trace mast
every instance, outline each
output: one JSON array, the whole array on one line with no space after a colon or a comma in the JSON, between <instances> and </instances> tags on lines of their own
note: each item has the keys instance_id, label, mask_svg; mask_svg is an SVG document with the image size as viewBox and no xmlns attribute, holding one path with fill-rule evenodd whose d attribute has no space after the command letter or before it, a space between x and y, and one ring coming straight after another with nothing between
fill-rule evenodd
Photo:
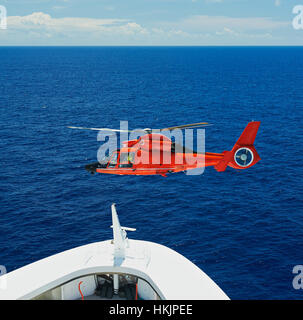
<instances>
[{"instance_id":1,"label":"mast","mask_svg":"<svg viewBox=\"0 0 303 320\"><path fill-rule=\"evenodd\" d=\"M128 240L126 231L136 231L136 229L134 228L121 227L116 209L115 204L114 202L111 207L112 215L113 240L114 244L114 266L120 266L125 258L125 251L128 246ZM116 272L114 275L114 291L117 295L119 288L119 280L118 275Z\"/></svg>"}]
</instances>

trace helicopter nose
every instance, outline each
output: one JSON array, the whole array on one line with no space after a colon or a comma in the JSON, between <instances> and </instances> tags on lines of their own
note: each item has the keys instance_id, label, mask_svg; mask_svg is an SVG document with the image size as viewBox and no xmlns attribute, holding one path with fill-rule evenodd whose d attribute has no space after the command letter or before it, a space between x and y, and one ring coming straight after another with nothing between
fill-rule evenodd
<instances>
[{"instance_id":1,"label":"helicopter nose","mask_svg":"<svg viewBox=\"0 0 303 320\"><path fill-rule=\"evenodd\" d=\"M91 164L85 165L85 169L92 174L94 174L96 171L96 169L98 165L98 163L93 163Z\"/></svg>"}]
</instances>

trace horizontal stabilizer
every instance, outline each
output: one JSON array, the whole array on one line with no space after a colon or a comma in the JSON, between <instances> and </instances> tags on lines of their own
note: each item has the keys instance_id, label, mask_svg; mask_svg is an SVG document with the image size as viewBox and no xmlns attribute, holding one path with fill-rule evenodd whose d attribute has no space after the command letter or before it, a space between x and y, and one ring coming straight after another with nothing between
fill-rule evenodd
<instances>
[{"instance_id":1,"label":"horizontal stabilizer","mask_svg":"<svg viewBox=\"0 0 303 320\"><path fill-rule=\"evenodd\" d=\"M227 166L228 166L228 164L232 159L232 152L228 151L227 151L224 152L224 156L223 158L215 167L215 169L219 172L225 171Z\"/></svg>"}]
</instances>

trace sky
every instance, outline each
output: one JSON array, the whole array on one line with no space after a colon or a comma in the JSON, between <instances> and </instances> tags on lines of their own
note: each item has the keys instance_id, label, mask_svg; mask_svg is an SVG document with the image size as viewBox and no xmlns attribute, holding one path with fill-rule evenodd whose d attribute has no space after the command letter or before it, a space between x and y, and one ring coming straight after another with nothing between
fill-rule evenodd
<instances>
[{"instance_id":1,"label":"sky","mask_svg":"<svg viewBox=\"0 0 303 320\"><path fill-rule=\"evenodd\" d=\"M7 20L7 29L0 29L0 46L21 45L33 46L38 45L77 45L81 46L90 45L154 45L177 46L196 45L200 46L227 45L303 45L303 10L302 20L298 20L302 25L302 29L294 29L293 20L299 13L293 13L293 8L297 5L303 5L303 0L0 0L0 20L3 19L1 13L1 6L6 8Z\"/></svg>"}]
</instances>

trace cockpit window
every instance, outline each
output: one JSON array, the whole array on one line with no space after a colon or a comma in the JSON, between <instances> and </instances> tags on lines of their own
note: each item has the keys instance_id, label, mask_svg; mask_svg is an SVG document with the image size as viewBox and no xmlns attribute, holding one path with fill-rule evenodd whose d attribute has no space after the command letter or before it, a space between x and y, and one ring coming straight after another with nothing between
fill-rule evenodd
<instances>
[{"instance_id":1,"label":"cockpit window","mask_svg":"<svg viewBox=\"0 0 303 320\"><path fill-rule=\"evenodd\" d=\"M110 161L110 156L108 156L104 155L99 161L99 163L108 163L109 159Z\"/></svg>"},{"instance_id":2,"label":"cockpit window","mask_svg":"<svg viewBox=\"0 0 303 320\"><path fill-rule=\"evenodd\" d=\"M115 167L117 163L118 155L118 153L116 152L114 152L111 158L109 163L109 167Z\"/></svg>"},{"instance_id":3,"label":"cockpit window","mask_svg":"<svg viewBox=\"0 0 303 320\"><path fill-rule=\"evenodd\" d=\"M134 152L129 152L131 153L123 152L125 153L121 153L120 156L119 167L122 168L128 167L132 167L134 162L135 154Z\"/></svg>"}]
</instances>

